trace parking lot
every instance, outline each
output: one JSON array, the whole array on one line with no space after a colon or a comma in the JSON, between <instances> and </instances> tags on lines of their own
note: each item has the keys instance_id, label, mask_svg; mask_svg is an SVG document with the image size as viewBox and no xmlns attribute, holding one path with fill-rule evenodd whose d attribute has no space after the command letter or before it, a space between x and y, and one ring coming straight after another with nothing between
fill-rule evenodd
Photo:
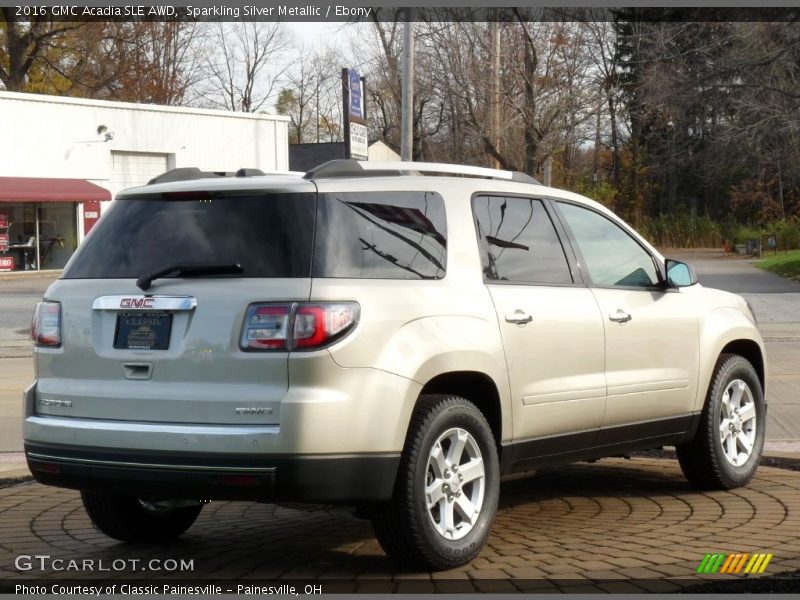
<instances>
[{"instance_id":1,"label":"parking lot","mask_svg":"<svg viewBox=\"0 0 800 600\"><path fill-rule=\"evenodd\" d=\"M542 471L532 478L503 483L497 521L488 545L477 560L462 568L439 574L405 572L385 557L374 538L369 522L330 507L301 508L263 504L218 502L207 505L194 527L179 541L157 549L117 543L95 532L81 507L78 493L25 483L0 488L0 582L56 578L75 580L151 578L275 580L293 578L323 582L323 591L494 591L533 590L552 585L563 591L669 591L707 579L741 577L730 575L697 575L695 571L706 553L773 553L765 575L800 570L800 471L762 466L751 485L729 492L698 493L688 486L674 459L642 455L628 459L614 458ZM767 346L769 363L767 455L800 460L800 286L754 268L748 260L724 259L710 252L680 255L694 263L704 284L741 293L754 305ZM22 475L19 393L33 378L25 331L32 306L52 278L39 276L0 280L0 308L7 317L0 324L0 478ZM18 555L49 554L54 558L105 560L107 565L118 559L193 559L194 570L174 573L143 572L138 567L102 573L94 571L21 571L14 566Z\"/></svg>"}]
</instances>

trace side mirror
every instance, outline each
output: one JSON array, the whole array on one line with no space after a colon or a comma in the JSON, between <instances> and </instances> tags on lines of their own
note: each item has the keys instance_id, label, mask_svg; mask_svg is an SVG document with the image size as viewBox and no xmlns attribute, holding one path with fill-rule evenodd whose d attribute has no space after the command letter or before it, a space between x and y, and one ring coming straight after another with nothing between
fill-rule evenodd
<instances>
[{"instance_id":1,"label":"side mirror","mask_svg":"<svg viewBox=\"0 0 800 600\"><path fill-rule=\"evenodd\" d=\"M698 278L695 269L689 264L671 259L666 259L665 263L667 280L668 286L676 288L683 287L687 287L698 283Z\"/></svg>"}]
</instances>

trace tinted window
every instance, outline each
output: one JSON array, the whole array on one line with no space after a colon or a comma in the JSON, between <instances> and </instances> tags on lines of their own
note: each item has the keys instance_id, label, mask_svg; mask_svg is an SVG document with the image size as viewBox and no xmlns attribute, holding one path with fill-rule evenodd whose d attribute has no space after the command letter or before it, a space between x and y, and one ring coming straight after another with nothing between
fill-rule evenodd
<instances>
[{"instance_id":1,"label":"tinted window","mask_svg":"<svg viewBox=\"0 0 800 600\"><path fill-rule=\"evenodd\" d=\"M314 259L314 276L340 278L412 279L434 279L444 277L446 266L446 227L443 200L438 194L421 192L371 192L367 193L345 193L320 195L317 235Z\"/></svg>"},{"instance_id":2,"label":"tinted window","mask_svg":"<svg viewBox=\"0 0 800 600\"><path fill-rule=\"evenodd\" d=\"M126 198L114 202L103 219L82 245L65 272L64 278L135 278L171 265L207 263L214 264L240 263L243 268L242 277L308 277L310 273L315 206L315 194L268 194L240 196L231 194L221 198L165 200Z\"/></svg>"},{"instance_id":3,"label":"tinted window","mask_svg":"<svg viewBox=\"0 0 800 600\"><path fill-rule=\"evenodd\" d=\"M621 286L651 286L659 283L655 266L651 257L627 232L605 217L591 210L565 203L559 203L559 208L573 233L584 259L586 268L594 284Z\"/></svg>"},{"instance_id":4,"label":"tinted window","mask_svg":"<svg viewBox=\"0 0 800 600\"><path fill-rule=\"evenodd\" d=\"M530 198L482 196L473 199L473 209L481 251L483 273L485 279L545 284L573 283L566 257L553 225L541 201Z\"/></svg>"}]
</instances>

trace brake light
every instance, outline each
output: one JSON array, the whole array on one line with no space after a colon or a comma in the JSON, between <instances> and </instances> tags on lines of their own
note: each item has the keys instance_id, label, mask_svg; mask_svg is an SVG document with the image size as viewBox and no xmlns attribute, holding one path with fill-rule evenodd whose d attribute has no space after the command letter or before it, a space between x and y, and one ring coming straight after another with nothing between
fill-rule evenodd
<instances>
[{"instance_id":1,"label":"brake light","mask_svg":"<svg viewBox=\"0 0 800 600\"><path fill-rule=\"evenodd\" d=\"M61 344L61 306L59 302L44 301L37 304L35 308L31 326L31 338L35 345L39 347L59 347Z\"/></svg>"},{"instance_id":2,"label":"brake light","mask_svg":"<svg viewBox=\"0 0 800 600\"><path fill-rule=\"evenodd\" d=\"M295 314L294 325L293 347L297 349L303 348L307 349L320 347L328 344L342 336L357 322L357 305L353 303L324 303L315 305L301 304L297 309Z\"/></svg>"},{"instance_id":3,"label":"brake light","mask_svg":"<svg viewBox=\"0 0 800 600\"><path fill-rule=\"evenodd\" d=\"M348 334L358 322L358 304L354 302L320 303L305 303L283 304L254 304L248 308L241 338L241 349L250 351L291 350L309 350L323 348ZM290 331L291 337L286 339Z\"/></svg>"}]
</instances>

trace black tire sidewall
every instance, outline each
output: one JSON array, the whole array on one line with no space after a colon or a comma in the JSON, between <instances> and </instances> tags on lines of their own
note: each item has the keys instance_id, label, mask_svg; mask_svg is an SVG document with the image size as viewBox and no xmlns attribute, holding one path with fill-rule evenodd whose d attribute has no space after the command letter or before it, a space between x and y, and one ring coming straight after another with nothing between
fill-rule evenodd
<instances>
[{"instance_id":1,"label":"black tire sidewall","mask_svg":"<svg viewBox=\"0 0 800 600\"><path fill-rule=\"evenodd\" d=\"M188 507L178 507L155 511L149 510L143 506L139 499L135 497L83 491L81 495L87 513L97 529L112 538L128 542L151 543L164 542L177 538L192 525L199 515L203 505Z\"/></svg>"},{"instance_id":2,"label":"black tire sidewall","mask_svg":"<svg viewBox=\"0 0 800 600\"><path fill-rule=\"evenodd\" d=\"M465 401L454 405L448 405L431 419L423 436L418 457L414 466L413 478L415 491L414 498L414 505L421 531L429 547L443 562L455 565L463 564L475 556L483 547L490 532L496 512L499 494L499 470L496 447L490 428L480 412ZM484 462L485 478L485 492L478 522L468 534L459 540L447 540L440 535L431 522L427 509L424 490L426 482L427 461L432 447L440 435L449 429L458 427L466 430L477 442Z\"/></svg>"},{"instance_id":3,"label":"black tire sidewall","mask_svg":"<svg viewBox=\"0 0 800 600\"><path fill-rule=\"evenodd\" d=\"M727 486L733 487L743 485L749 481L754 475L759 463L765 438L766 416L766 409L761 384L755 371L749 362L744 358L737 356L730 360L723 362L715 379L708 423L708 432L718 466L719 474ZM741 379L747 384L753 397L756 409L756 434L752 453L744 464L740 466L732 465L726 457L719 434L719 424L722 407L722 398L727 387L734 379Z\"/></svg>"}]
</instances>

